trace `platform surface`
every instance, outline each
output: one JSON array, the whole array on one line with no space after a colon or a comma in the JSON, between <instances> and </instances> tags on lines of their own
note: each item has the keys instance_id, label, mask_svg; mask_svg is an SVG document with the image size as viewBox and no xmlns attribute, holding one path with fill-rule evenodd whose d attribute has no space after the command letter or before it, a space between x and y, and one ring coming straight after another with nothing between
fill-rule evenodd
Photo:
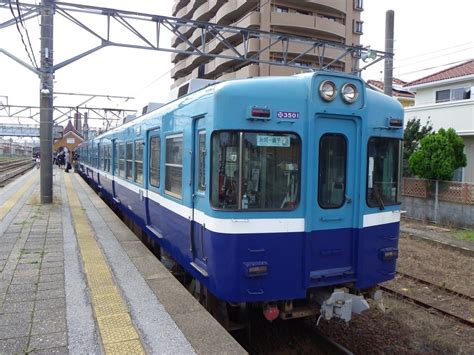
<instances>
[{"instance_id":1,"label":"platform surface","mask_svg":"<svg viewBox=\"0 0 474 355\"><path fill-rule=\"evenodd\" d=\"M122 354L246 354L244 350L221 326L183 287L77 174L54 168L53 204L41 205L39 201L39 170L35 169L0 190L0 354L23 353Z\"/></svg>"}]
</instances>

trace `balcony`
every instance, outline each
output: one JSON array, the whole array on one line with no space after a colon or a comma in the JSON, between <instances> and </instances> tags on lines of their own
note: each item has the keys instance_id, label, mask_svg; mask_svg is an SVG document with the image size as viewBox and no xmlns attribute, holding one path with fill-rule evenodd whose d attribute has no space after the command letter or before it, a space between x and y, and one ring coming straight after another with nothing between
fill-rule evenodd
<instances>
[{"instance_id":1,"label":"balcony","mask_svg":"<svg viewBox=\"0 0 474 355\"><path fill-rule=\"evenodd\" d=\"M329 37L345 38L345 26L339 23L322 17L292 13L280 13L272 12L271 17L271 26L278 31L279 28L284 32L289 31L307 36L317 37L322 34Z\"/></svg>"},{"instance_id":2,"label":"balcony","mask_svg":"<svg viewBox=\"0 0 474 355\"><path fill-rule=\"evenodd\" d=\"M250 78L259 76L259 68L258 64L252 64L244 67L234 72L226 73L217 78L217 80L222 81L238 79Z\"/></svg>"},{"instance_id":3,"label":"balcony","mask_svg":"<svg viewBox=\"0 0 474 355\"><path fill-rule=\"evenodd\" d=\"M260 12L254 12L240 23L239 22L239 27L246 28L258 27L260 22ZM208 53L218 53L227 47L220 41L213 39L206 43ZM235 43L241 40L242 35L237 32L227 32L222 34L226 39L232 43ZM199 30L195 30L191 37L189 38L192 43L198 47L201 43L201 34ZM186 51L190 50L190 46L186 42L182 42L178 45L174 47L180 50ZM175 54L171 56L173 62L180 60L186 56L182 54ZM178 40L174 41L177 42Z\"/></svg>"},{"instance_id":4,"label":"balcony","mask_svg":"<svg viewBox=\"0 0 474 355\"><path fill-rule=\"evenodd\" d=\"M227 25L236 19L240 18L252 10L256 8L258 4L257 0L230 0L220 7L220 8L217 12L215 18L215 23Z\"/></svg>"},{"instance_id":5,"label":"balcony","mask_svg":"<svg viewBox=\"0 0 474 355\"><path fill-rule=\"evenodd\" d=\"M347 4L346 0L302 0L300 2L302 7L309 9L319 10L334 11L344 14L348 13L347 12ZM291 1L287 1L288 5L295 4ZM353 4L350 2L349 8L352 9Z\"/></svg>"},{"instance_id":6,"label":"balcony","mask_svg":"<svg viewBox=\"0 0 474 355\"><path fill-rule=\"evenodd\" d=\"M201 5L194 13L193 19L200 21L204 21L208 22L214 15L217 11L225 2L225 0L210 0Z\"/></svg>"},{"instance_id":7,"label":"balcony","mask_svg":"<svg viewBox=\"0 0 474 355\"><path fill-rule=\"evenodd\" d=\"M187 6L190 1L191 0L181 0L174 3L172 10L172 14L173 16L177 16L177 12L183 8Z\"/></svg>"}]
</instances>

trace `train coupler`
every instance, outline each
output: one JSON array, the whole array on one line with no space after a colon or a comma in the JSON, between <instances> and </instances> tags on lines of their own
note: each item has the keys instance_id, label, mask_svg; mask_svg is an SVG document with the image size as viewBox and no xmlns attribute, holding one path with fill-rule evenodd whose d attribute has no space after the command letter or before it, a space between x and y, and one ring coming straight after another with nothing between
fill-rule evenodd
<instances>
[{"instance_id":1,"label":"train coupler","mask_svg":"<svg viewBox=\"0 0 474 355\"><path fill-rule=\"evenodd\" d=\"M344 289L335 289L328 297L324 297L323 294L318 295L321 301L322 298L320 314L320 319L322 318L328 320L334 318L338 318L348 322L352 319L352 313L359 314L370 308L366 300L361 296L351 294ZM329 292L327 292L325 296L328 296Z\"/></svg>"}]
</instances>

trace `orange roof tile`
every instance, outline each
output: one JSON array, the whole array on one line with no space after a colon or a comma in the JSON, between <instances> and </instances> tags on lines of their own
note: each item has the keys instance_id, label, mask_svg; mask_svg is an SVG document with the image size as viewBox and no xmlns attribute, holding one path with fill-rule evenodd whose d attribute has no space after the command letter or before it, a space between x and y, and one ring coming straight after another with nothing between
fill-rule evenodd
<instances>
[{"instance_id":1,"label":"orange roof tile","mask_svg":"<svg viewBox=\"0 0 474 355\"><path fill-rule=\"evenodd\" d=\"M457 65L446 69L436 73L432 74L405 84L408 87L422 84L444 80L470 75L474 75L474 58L465 62Z\"/></svg>"}]
</instances>

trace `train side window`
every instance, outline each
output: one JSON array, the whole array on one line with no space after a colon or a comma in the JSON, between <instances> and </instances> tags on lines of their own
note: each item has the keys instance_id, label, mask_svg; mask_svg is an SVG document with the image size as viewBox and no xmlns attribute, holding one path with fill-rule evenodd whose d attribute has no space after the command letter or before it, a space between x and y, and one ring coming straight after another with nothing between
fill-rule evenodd
<instances>
[{"instance_id":1,"label":"train side window","mask_svg":"<svg viewBox=\"0 0 474 355\"><path fill-rule=\"evenodd\" d=\"M106 154L107 150L107 146L103 145L101 145L100 154L101 163L101 167L103 171L107 171L107 156Z\"/></svg>"},{"instance_id":2,"label":"train side window","mask_svg":"<svg viewBox=\"0 0 474 355\"><path fill-rule=\"evenodd\" d=\"M160 154L161 148L160 146L161 142L161 138L158 136L153 136L150 140L150 163L149 180L151 185L158 188L160 185Z\"/></svg>"},{"instance_id":3,"label":"train side window","mask_svg":"<svg viewBox=\"0 0 474 355\"><path fill-rule=\"evenodd\" d=\"M112 159L112 145L109 144L107 147L107 171L108 173L112 173L112 167L111 169Z\"/></svg>"},{"instance_id":4,"label":"train side window","mask_svg":"<svg viewBox=\"0 0 474 355\"><path fill-rule=\"evenodd\" d=\"M97 144L94 150L94 165L93 163L94 168L100 168L99 163L99 146L100 148L99 144Z\"/></svg>"},{"instance_id":5,"label":"train side window","mask_svg":"<svg viewBox=\"0 0 474 355\"><path fill-rule=\"evenodd\" d=\"M198 151L199 155L198 172L198 190L200 191L204 191L206 190L205 179L205 172L206 144L206 132L204 131L200 131L198 135Z\"/></svg>"},{"instance_id":6,"label":"train side window","mask_svg":"<svg viewBox=\"0 0 474 355\"><path fill-rule=\"evenodd\" d=\"M179 135L168 136L166 139L166 149L165 172L165 192L170 195L177 198L182 198L182 165L183 143L183 137L181 134Z\"/></svg>"},{"instance_id":7,"label":"train side window","mask_svg":"<svg viewBox=\"0 0 474 355\"><path fill-rule=\"evenodd\" d=\"M134 162L135 166L134 173L134 181L138 183L143 183L143 149L144 141L142 140L138 140L134 142L135 154L135 158Z\"/></svg>"},{"instance_id":8,"label":"train side window","mask_svg":"<svg viewBox=\"0 0 474 355\"><path fill-rule=\"evenodd\" d=\"M318 193L318 202L321 207L325 209L333 209L341 207L345 201L346 179L347 151L347 142L345 136L338 134L326 134L321 137L319 145L319 170Z\"/></svg>"},{"instance_id":9,"label":"train side window","mask_svg":"<svg viewBox=\"0 0 474 355\"><path fill-rule=\"evenodd\" d=\"M400 204L400 174L401 170L400 166L401 158L401 140L384 137L373 137L369 139L368 146L367 199L367 203L369 207L377 207L382 211L386 205Z\"/></svg>"},{"instance_id":10,"label":"train side window","mask_svg":"<svg viewBox=\"0 0 474 355\"><path fill-rule=\"evenodd\" d=\"M119 176L123 177L125 176L124 172L125 166L125 144L123 143L119 143L119 154L118 152L119 158Z\"/></svg>"},{"instance_id":11,"label":"train side window","mask_svg":"<svg viewBox=\"0 0 474 355\"><path fill-rule=\"evenodd\" d=\"M114 141L112 146L112 150L111 155L113 159L113 166L112 171L113 169L113 174L117 176L119 175L119 169L118 160L119 162L118 155L118 146L116 142Z\"/></svg>"},{"instance_id":12,"label":"train side window","mask_svg":"<svg viewBox=\"0 0 474 355\"><path fill-rule=\"evenodd\" d=\"M133 142L127 142L126 145L126 152L125 171L125 178L129 180L133 179L132 178L132 173L133 153Z\"/></svg>"}]
</instances>

